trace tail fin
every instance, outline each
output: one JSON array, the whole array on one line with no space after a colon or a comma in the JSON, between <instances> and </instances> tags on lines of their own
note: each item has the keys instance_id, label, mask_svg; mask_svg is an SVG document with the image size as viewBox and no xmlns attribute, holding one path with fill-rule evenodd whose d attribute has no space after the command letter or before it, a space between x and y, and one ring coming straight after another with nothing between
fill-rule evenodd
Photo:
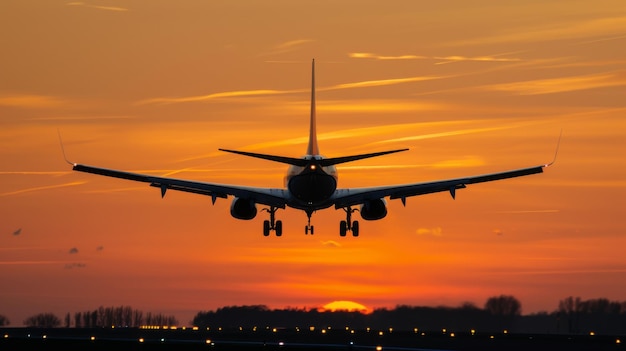
<instances>
[{"instance_id":1,"label":"tail fin","mask_svg":"<svg viewBox=\"0 0 626 351\"><path fill-rule=\"evenodd\" d=\"M315 61L313 58L312 65L312 74L311 97L310 124L310 128L309 141L307 151L307 155L319 155L319 149L317 141L316 122L316 112L315 89Z\"/></svg>"}]
</instances>

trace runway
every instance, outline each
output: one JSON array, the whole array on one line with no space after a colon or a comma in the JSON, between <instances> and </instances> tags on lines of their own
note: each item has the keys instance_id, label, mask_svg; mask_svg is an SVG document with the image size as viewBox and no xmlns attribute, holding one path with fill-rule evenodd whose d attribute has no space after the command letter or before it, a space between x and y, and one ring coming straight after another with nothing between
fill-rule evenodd
<instances>
[{"instance_id":1,"label":"runway","mask_svg":"<svg viewBox=\"0 0 626 351\"><path fill-rule=\"evenodd\" d=\"M535 351L550 350L625 350L626 346L622 342L623 337L603 335L536 335L503 333L495 334L491 333L439 331L418 331L328 330L291 329L233 330L203 330L191 328L162 329L124 328L95 328L91 329L63 328L40 329L36 328L0 328L0 349L5 350L93 350L113 351L122 350L309 350L433 351L454 350L460 351L497 350L531 350Z\"/></svg>"}]
</instances>

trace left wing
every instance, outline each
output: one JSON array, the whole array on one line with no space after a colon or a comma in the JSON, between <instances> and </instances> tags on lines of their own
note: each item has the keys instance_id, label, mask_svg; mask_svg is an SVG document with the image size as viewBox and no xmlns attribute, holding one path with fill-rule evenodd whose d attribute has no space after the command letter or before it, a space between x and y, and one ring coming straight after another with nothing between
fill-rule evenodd
<instances>
[{"instance_id":1,"label":"left wing","mask_svg":"<svg viewBox=\"0 0 626 351\"><path fill-rule=\"evenodd\" d=\"M161 196L164 196L167 190L173 190L211 196L214 204L217 198L226 198L230 195L241 198L249 199L257 203L279 208L285 208L288 195L284 189L272 188L260 188L193 181L128 172L72 163L73 170L83 172L124 179L141 182L148 183L152 186L161 189Z\"/></svg>"},{"instance_id":2,"label":"left wing","mask_svg":"<svg viewBox=\"0 0 626 351\"><path fill-rule=\"evenodd\" d=\"M344 189L338 189L334 197L334 204L336 209L363 204L366 201L388 197L391 199L401 199L404 205L407 197L415 196L438 192L449 191L452 197L455 198L456 190L464 188L469 184L473 184L529 175L543 172L543 169L551 164L545 164L539 166L488 174L452 179L427 182L375 187Z\"/></svg>"}]
</instances>

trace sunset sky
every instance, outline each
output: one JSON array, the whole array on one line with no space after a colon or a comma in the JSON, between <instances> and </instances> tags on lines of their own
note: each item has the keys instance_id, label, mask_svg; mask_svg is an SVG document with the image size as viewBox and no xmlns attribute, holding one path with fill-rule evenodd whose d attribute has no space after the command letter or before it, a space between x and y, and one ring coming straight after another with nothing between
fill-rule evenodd
<instances>
[{"instance_id":1,"label":"sunset sky","mask_svg":"<svg viewBox=\"0 0 626 351\"><path fill-rule=\"evenodd\" d=\"M8 0L0 2L0 311L16 327L34 313L49 312L62 316L106 306L128 305L146 312L173 314L186 326L197 312L228 305L265 304L272 308L316 308L333 301L354 301L371 309L398 305L455 306L471 301L481 308L488 297L509 293L521 301L523 314L555 310L563 297L626 299L626 4L623 0L499 1L381 1L359 0L325 1ZM290 209L276 212L285 225L282 238L262 236L263 211L251 222L230 217L230 200L171 191L161 200L159 190L144 184L76 172L64 161L57 130L61 133L67 156L73 162L150 174L221 183L281 188L286 165L219 152L223 148L298 157L305 153L308 134L311 59L316 60L318 134L321 153L330 157L409 147L407 152L339 165L339 188L407 183L473 175L544 164L552 160L562 130L558 161L543 174L469 186L455 194L441 193L388 202L389 215L381 221L362 221L359 238L338 236L344 212L331 208L313 214L314 235L304 235L306 213Z\"/></svg>"}]
</instances>

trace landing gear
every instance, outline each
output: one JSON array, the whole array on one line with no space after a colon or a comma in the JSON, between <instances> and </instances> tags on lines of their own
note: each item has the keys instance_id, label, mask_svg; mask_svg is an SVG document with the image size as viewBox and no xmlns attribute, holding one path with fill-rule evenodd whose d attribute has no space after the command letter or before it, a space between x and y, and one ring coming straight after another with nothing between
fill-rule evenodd
<instances>
[{"instance_id":1,"label":"landing gear","mask_svg":"<svg viewBox=\"0 0 626 351\"><path fill-rule=\"evenodd\" d=\"M276 236L282 236L282 220L275 220L275 212L279 209L275 207L271 207L268 209L262 209L262 211L267 211L270 215L270 220L265 220L263 224L263 236L269 236L271 229L275 231Z\"/></svg>"},{"instance_id":2,"label":"landing gear","mask_svg":"<svg viewBox=\"0 0 626 351\"><path fill-rule=\"evenodd\" d=\"M312 212L313 211L306 211L308 219L308 222L306 226L305 227L305 235L307 235L310 233L312 236L314 233L314 225L313 227L310 223Z\"/></svg>"},{"instance_id":3,"label":"landing gear","mask_svg":"<svg viewBox=\"0 0 626 351\"><path fill-rule=\"evenodd\" d=\"M343 209L346 213L346 220L340 222L340 236L345 237L348 231L351 231L353 236L356 237L359 235L359 222L355 220L356 221L351 222L351 217L352 213L359 210L353 209L351 207L347 207Z\"/></svg>"}]
</instances>

